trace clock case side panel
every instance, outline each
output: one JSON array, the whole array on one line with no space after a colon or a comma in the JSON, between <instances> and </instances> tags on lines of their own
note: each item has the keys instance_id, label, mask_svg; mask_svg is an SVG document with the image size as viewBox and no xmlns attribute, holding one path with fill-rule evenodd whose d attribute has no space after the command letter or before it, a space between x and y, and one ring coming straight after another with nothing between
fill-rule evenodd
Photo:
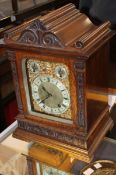
<instances>
[{"instance_id":1,"label":"clock case side panel","mask_svg":"<svg viewBox=\"0 0 116 175\"><path fill-rule=\"evenodd\" d=\"M101 141L107 133L112 127L113 126L113 122L110 115L108 102L108 98L107 97L105 101L99 96L105 93L107 96L107 88L106 88L108 84L108 74L109 54L109 42L106 42L95 52L90 56L86 63L86 85L87 109L88 124L87 133L88 131L87 140L87 144L92 153L94 149L96 149L101 142ZM94 143L92 144L91 144L93 141L94 139Z\"/></svg>"},{"instance_id":2,"label":"clock case side panel","mask_svg":"<svg viewBox=\"0 0 116 175\"><path fill-rule=\"evenodd\" d=\"M109 81L108 83L109 73L109 65L110 51L109 53L110 47L109 42L106 43L101 46L103 47L100 47L97 51L92 54L87 62L87 87L88 92L97 92L103 94L101 93L108 95L108 85Z\"/></svg>"},{"instance_id":3,"label":"clock case side panel","mask_svg":"<svg viewBox=\"0 0 116 175\"><path fill-rule=\"evenodd\" d=\"M107 42L95 52L90 57L87 61L86 66L86 80L87 86L86 90L87 104L88 125L88 132L91 132L92 128L94 128L98 125L99 127L99 124L106 115L105 115L109 110L107 90L106 86L108 85L108 73L109 55L109 42ZM102 95L104 92L107 96L106 101L104 101L101 97L100 99L100 94ZM109 117L110 119L110 114Z\"/></svg>"}]
</instances>

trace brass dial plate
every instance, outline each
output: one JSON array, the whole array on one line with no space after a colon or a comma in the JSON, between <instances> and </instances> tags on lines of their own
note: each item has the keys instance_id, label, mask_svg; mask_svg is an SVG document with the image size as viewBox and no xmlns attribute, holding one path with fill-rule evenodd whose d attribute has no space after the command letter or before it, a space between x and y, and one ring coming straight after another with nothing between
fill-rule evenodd
<instances>
[{"instance_id":1,"label":"brass dial plate","mask_svg":"<svg viewBox=\"0 0 116 175\"><path fill-rule=\"evenodd\" d=\"M37 112L42 113L49 115L54 115L52 116L70 120L72 119L71 108L70 86L69 79L69 71L68 67L64 64L45 61L40 61L33 59L29 59L25 62L27 79L29 90L31 104L33 111L37 113Z\"/></svg>"}]
</instances>

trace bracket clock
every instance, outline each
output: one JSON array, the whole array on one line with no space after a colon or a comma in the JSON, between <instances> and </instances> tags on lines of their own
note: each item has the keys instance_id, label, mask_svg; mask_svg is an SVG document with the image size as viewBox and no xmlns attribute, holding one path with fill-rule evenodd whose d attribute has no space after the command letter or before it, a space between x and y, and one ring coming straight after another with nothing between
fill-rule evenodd
<instances>
[{"instance_id":1,"label":"bracket clock","mask_svg":"<svg viewBox=\"0 0 116 175\"><path fill-rule=\"evenodd\" d=\"M84 161L89 162L92 158L96 149L101 142L105 134L112 127L112 121L109 115L109 107L107 102L100 100L99 93L105 89L107 82L107 68L109 56L109 39L115 34L110 28L110 23L106 22L98 26L93 24L86 15L80 13L73 4L70 3L42 17L39 17L23 24L5 33L4 39L8 49L8 56L11 63L14 81L18 104L19 114L17 115L18 127L14 133L15 137L29 141L33 141L45 144L69 153L71 156ZM96 94L95 99L93 94Z\"/></svg>"}]
</instances>

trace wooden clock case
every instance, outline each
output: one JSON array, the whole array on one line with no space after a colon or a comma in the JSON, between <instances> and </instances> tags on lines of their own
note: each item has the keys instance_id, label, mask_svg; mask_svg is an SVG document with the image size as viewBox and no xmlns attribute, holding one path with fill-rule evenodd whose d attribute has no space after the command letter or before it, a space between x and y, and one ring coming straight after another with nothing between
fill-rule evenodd
<instances>
[{"instance_id":1,"label":"wooden clock case","mask_svg":"<svg viewBox=\"0 0 116 175\"><path fill-rule=\"evenodd\" d=\"M107 70L109 55L109 40L115 33L109 28L111 23L106 22L98 26L94 25L85 15L80 13L73 4L67 4L67 5L48 14L48 15L34 19L7 32L4 37L6 45L7 43L9 59L11 62L13 76L18 104L19 113L17 117L18 127L14 133L14 136L20 139L31 141L39 142L64 151L69 153L73 157L88 162L91 160L96 149L101 142L104 136L113 124L109 114L109 107L107 103L100 100L99 95L100 92L105 89L107 82ZM41 114L38 114L38 117L30 114L28 110L24 84L23 79L24 76L22 70L22 60L25 58L32 58L36 60L41 60L50 62L61 63L67 65L69 72L71 103L72 118L71 123L68 123L50 120L41 117ZM94 93L96 93L97 99L92 98Z\"/></svg>"}]
</instances>

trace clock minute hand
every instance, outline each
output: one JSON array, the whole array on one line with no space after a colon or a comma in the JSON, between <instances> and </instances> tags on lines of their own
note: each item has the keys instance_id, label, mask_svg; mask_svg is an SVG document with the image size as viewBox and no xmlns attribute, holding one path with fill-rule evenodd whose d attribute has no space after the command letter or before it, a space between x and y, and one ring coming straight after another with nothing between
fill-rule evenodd
<instances>
[{"instance_id":1,"label":"clock minute hand","mask_svg":"<svg viewBox=\"0 0 116 175\"><path fill-rule=\"evenodd\" d=\"M51 95L52 97L52 94L48 94L48 96L39 103L44 103L46 99L47 100Z\"/></svg>"}]
</instances>

